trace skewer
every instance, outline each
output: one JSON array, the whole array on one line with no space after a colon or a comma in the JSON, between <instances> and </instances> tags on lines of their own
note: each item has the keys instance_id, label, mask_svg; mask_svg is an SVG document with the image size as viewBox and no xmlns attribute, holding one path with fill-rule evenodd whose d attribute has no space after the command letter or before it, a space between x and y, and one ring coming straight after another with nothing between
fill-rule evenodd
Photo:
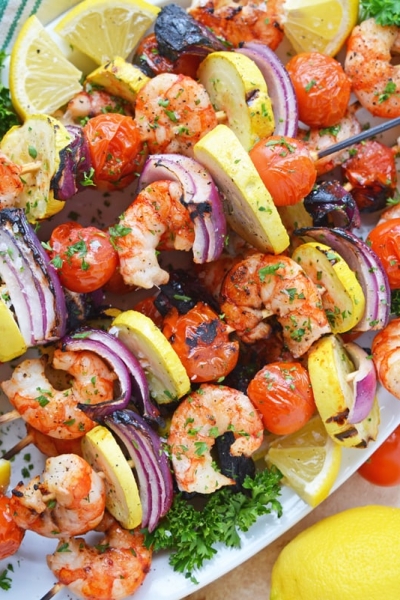
<instances>
[{"instance_id":1,"label":"skewer","mask_svg":"<svg viewBox=\"0 0 400 600\"><path fill-rule=\"evenodd\" d=\"M10 460L12 458L19 452L27 446L33 443L34 439L32 435L28 434L21 440L17 443L3 455L2 454L2 458L6 460Z\"/></svg>"},{"instance_id":2,"label":"skewer","mask_svg":"<svg viewBox=\"0 0 400 600\"><path fill-rule=\"evenodd\" d=\"M50 600L60 591L65 587L63 583L58 582L40 599L43 600Z\"/></svg>"},{"instance_id":3,"label":"skewer","mask_svg":"<svg viewBox=\"0 0 400 600\"><path fill-rule=\"evenodd\" d=\"M21 175L28 173L30 173L36 171L41 168L42 164L42 161L31 161L33 162L26 163L22 166L20 174Z\"/></svg>"},{"instance_id":4,"label":"skewer","mask_svg":"<svg viewBox=\"0 0 400 600\"><path fill-rule=\"evenodd\" d=\"M396 117L398 118L391 119L376 126L361 132L360 133L339 142L317 153L317 159L320 159L334 153L344 149L352 145L360 142L366 139L380 134L387 130L400 125L400 117Z\"/></svg>"},{"instance_id":5,"label":"skewer","mask_svg":"<svg viewBox=\"0 0 400 600\"><path fill-rule=\"evenodd\" d=\"M14 409L0 416L0 424L8 423L9 422L17 419L21 417L20 413L15 409Z\"/></svg>"}]
</instances>

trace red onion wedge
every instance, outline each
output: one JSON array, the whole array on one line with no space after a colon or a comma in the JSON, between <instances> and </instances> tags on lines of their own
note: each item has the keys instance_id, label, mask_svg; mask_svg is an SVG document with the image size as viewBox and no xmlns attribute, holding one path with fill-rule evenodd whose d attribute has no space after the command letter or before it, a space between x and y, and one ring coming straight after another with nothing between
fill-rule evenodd
<instances>
[{"instance_id":1,"label":"red onion wedge","mask_svg":"<svg viewBox=\"0 0 400 600\"><path fill-rule=\"evenodd\" d=\"M115 412L105 419L105 424L122 442L134 462L139 482L139 491L143 510L142 527L147 527L149 531L153 531L162 517L166 514L172 504L173 496L173 484L167 456L162 447L161 440L145 420L131 410L124 410Z\"/></svg>"},{"instance_id":2,"label":"red onion wedge","mask_svg":"<svg viewBox=\"0 0 400 600\"><path fill-rule=\"evenodd\" d=\"M387 325L390 313L390 289L387 276L380 259L366 243L351 232L338 228L313 227L295 230L295 234L302 238L307 237L327 245L340 254L347 264L356 274L365 296L366 303L364 315L360 322L355 326L354 331L363 331L380 330Z\"/></svg>"},{"instance_id":3,"label":"red onion wedge","mask_svg":"<svg viewBox=\"0 0 400 600\"><path fill-rule=\"evenodd\" d=\"M67 336L62 339L62 349L65 351L79 352L80 351L89 351L94 353L106 361L115 373L119 383L120 393L118 397L110 401L93 404L78 403L78 408L84 411L92 420L101 421L109 414L116 410L125 408L129 403L131 396L131 381L129 372L125 364L114 351L102 343L89 337L75 337Z\"/></svg>"},{"instance_id":4,"label":"red onion wedge","mask_svg":"<svg viewBox=\"0 0 400 600\"><path fill-rule=\"evenodd\" d=\"M57 340L65 333L67 315L64 294L55 270L34 231L28 222L23 209L5 209L0 212L0 251L2 258L0 262L0 278L4 284L5 290L9 296L21 333L27 346L34 346Z\"/></svg>"},{"instance_id":5,"label":"red onion wedge","mask_svg":"<svg viewBox=\"0 0 400 600\"><path fill-rule=\"evenodd\" d=\"M148 383L143 369L139 361L121 341L111 334L101 330L82 328L62 340L63 348L74 350L92 350L112 365L119 378L121 389L121 398L117 399L110 403L99 404L91 406L87 405L80 407L94 419L105 416L115 410L125 408L132 398L131 391L133 395L133 400L144 418L148 421L161 424L162 420L157 406L151 401ZM129 381L125 381L125 373Z\"/></svg>"},{"instance_id":6,"label":"red onion wedge","mask_svg":"<svg viewBox=\"0 0 400 600\"><path fill-rule=\"evenodd\" d=\"M138 183L138 192L157 180L171 180L179 182L182 186L183 192L182 204L189 210L191 218L194 224L195 238L193 246L194 262L201 264L218 259L223 249L226 232L226 222L221 198L216 186L207 170L194 159L176 154L156 154L149 157L146 162Z\"/></svg>"},{"instance_id":7,"label":"red onion wedge","mask_svg":"<svg viewBox=\"0 0 400 600\"><path fill-rule=\"evenodd\" d=\"M61 200L67 200L73 197L77 193L85 188L81 184L85 173L89 173L91 166L91 161L88 143L83 131L83 128L77 125L67 125L66 127L71 137L70 143L60 151L60 164L57 171L51 181L51 189L53 190L55 198Z\"/></svg>"},{"instance_id":8,"label":"red onion wedge","mask_svg":"<svg viewBox=\"0 0 400 600\"><path fill-rule=\"evenodd\" d=\"M261 42L255 41L250 42L245 42L242 47L236 50L253 60L260 70L267 84L268 93L271 99L275 121L275 126L274 135L280 135L297 138L298 124L298 108L296 95L289 75L285 67L273 50Z\"/></svg>"},{"instance_id":9,"label":"red onion wedge","mask_svg":"<svg viewBox=\"0 0 400 600\"><path fill-rule=\"evenodd\" d=\"M375 366L371 357L355 342L345 343L344 346L349 355L352 362L356 370L351 375L351 383L353 387L354 395L354 404L350 409L347 417L347 421L352 424L359 423L367 417L372 409L377 389L377 376Z\"/></svg>"}]
</instances>

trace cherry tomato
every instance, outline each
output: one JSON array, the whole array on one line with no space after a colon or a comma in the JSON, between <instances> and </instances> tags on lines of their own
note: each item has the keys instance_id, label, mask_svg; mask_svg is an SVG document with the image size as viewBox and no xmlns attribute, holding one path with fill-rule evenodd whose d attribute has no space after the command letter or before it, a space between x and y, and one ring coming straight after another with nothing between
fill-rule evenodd
<instances>
[{"instance_id":1,"label":"cherry tomato","mask_svg":"<svg viewBox=\"0 0 400 600\"><path fill-rule=\"evenodd\" d=\"M294 87L298 103L299 114L300 120L311 127L320 128L330 127L338 123L344 116L349 102L351 90L351 84L340 63L333 58L316 52L297 54L287 62L286 67Z\"/></svg>"},{"instance_id":2,"label":"cherry tomato","mask_svg":"<svg viewBox=\"0 0 400 600\"><path fill-rule=\"evenodd\" d=\"M394 218L380 224L370 231L367 242L380 259L388 276L389 282L391 289L400 289L400 218Z\"/></svg>"},{"instance_id":3,"label":"cherry tomato","mask_svg":"<svg viewBox=\"0 0 400 600\"><path fill-rule=\"evenodd\" d=\"M360 210L378 210L385 207L387 198L392 196L397 185L397 173L396 169L395 156L392 149L374 140L369 140L357 145L355 153L342 165L343 174L352 185L351 193L357 204Z\"/></svg>"},{"instance_id":4,"label":"cherry tomato","mask_svg":"<svg viewBox=\"0 0 400 600\"><path fill-rule=\"evenodd\" d=\"M67 222L56 227L53 231L50 238L50 255L53 265L57 268L59 277L62 285L71 291L81 293L89 293L102 287L110 278L116 269L118 262L117 253L112 244L108 233L94 227L84 227L74 222Z\"/></svg>"},{"instance_id":5,"label":"cherry tomato","mask_svg":"<svg viewBox=\"0 0 400 600\"><path fill-rule=\"evenodd\" d=\"M88 143L93 170L93 181L99 190L112 191L116 189L123 189L135 180L140 172L145 159L145 154L137 126L133 118L117 113L105 113L89 119L83 129L85 137Z\"/></svg>"},{"instance_id":6,"label":"cherry tomato","mask_svg":"<svg viewBox=\"0 0 400 600\"><path fill-rule=\"evenodd\" d=\"M285 435L297 431L306 424L314 413L316 408L308 372L299 362L277 362L265 365L250 382L247 391L248 396L261 414L264 426L269 432L279 435Z\"/></svg>"},{"instance_id":7,"label":"cherry tomato","mask_svg":"<svg viewBox=\"0 0 400 600\"><path fill-rule=\"evenodd\" d=\"M383 443L366 461L359 469L358 472L362 477L371 483L380 486L388 487L393 486L400 485L400 425L388 437Z\"/></svg>"},{"instance_id":8,"label":"cherry tomato","mask_svg":"<svg viewBox=\"0 0 400 600\"><path fill-rule=\"evenodd\" d=\"M200 63L204 57L184 52L180 55L176 61L172 61L159 53L158 45L155 33L151 33L143 38L136 51L134 59L134 63L139 65L147 75L151 77L163 73L171 73L187 75L195 79L197 78L197 70Z\"/></svg>"},{"instance_id":9,"label":"cherry tomato","mask_svg":"<svg viewBox=\"0 0 400 600\"><path fill-rule=\"evenodd\" d=\"M161 329L163 324L163 318L161 314L156 307L154 303L156 296L152 296L145 298L134 305L133 309L147 316Z\"/></svg>"},{"instance_id":10,"label":"cherry tomato","mask_svg":"<svg viewBox=\"0 0 400 600\"><path fill-rule=\"evenodd\" d=\"M239 342L230 340L227 326L209 306L203 302L199 302L185 314L179 315L177 309L173 307L164 319L163 326L163 332L171 344L181 360L191 381L198 382L206 382L217 381L225 376L233 370L237 363L239 354Z\"/></svg>"},{"instance_id":11,"label":"cherry tomato","mask_svg":"<svg viewBox=\"0 0 400 600\"><path fill-rule=\"evenodd\" d=\"M313 160L306 145L300 141L293 138L280 136L273 136L260 140L250 151L250 156L260 176L271 195L275 205L280 206L292 205L301 201L313 188L317 174Z\"/></svg>"},{"instance_id":12,"label":"cherry tomato","mask_svg":"<svg viewBox=\"0 0 400 600\"><path fill-rule=\"evenodd\" d=\"M9 505L9 497L1 495L0 498L0 561L12 555L17 552L26 532L16 524L12 517L12 511Z\"/></svg>"}]
</instances>

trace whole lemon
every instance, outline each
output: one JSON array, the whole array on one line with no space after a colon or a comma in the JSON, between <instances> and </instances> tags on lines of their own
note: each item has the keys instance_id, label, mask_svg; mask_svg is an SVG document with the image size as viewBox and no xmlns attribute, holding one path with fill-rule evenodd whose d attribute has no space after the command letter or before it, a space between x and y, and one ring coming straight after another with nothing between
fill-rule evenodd
<instances>
[{"instance_id":1,"label":"whole lemon","mask_svg":"<svg viewBox=\"0 0 400 600\"><path fill-rule=\"evenodd\" d=\"M346 510L324 519L313 525L294 538L281 552L273 567L270 600L400 600L400 508L372 505Z\"/></svg>"}]
</instances>

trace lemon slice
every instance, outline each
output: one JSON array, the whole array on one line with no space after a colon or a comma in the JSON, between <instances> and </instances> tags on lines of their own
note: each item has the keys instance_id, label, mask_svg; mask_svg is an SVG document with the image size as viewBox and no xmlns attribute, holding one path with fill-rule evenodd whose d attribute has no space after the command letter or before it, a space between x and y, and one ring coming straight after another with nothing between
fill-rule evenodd
<instances>
[{"instance_id":1,"label":"lemon slice","mask_svg":"<svg viewBox=\"0 0 400 600\"><path fill-rule=\"evenodd\" d=\"M109 430L105 427L99 425L87 433L82 439L81 444L83 456L88 463L98 472L102 472L105 478L106 492L106 508L125 529L132 529L140 525L142 521L142 506L136 481L133 472L126 459L120 447Z\"/></svg>"},{"instance_id":2,"label":"lemon slice","mask_svg":"<svg viewBox=\"0 0 400 600\"><path fill-rule=\"evenodd\" d=\"M139 361L147 377L151 396L159 403L169 403L182 397L190 391L190 381L185 369L179 357L167 339L150 318L139 312L133 310L129 310L121 313L115 318L109 331L113 335L119 338L131 351Z\"/></svg>"},{"instance_id":3,"label":"lemon slice","mask_svg":"<svg viewBox=\"0 0 400 600\"><path fill-rule=\"evenodd\" d=\"M342 450L341 446L335 443L328 434L320 417L316 415L300 430L292 434L278 438L271 442L266 458L266 463L274 465L280 470L289 486L306 502L314 508L328 496L337 477L341 463Z\"/></svg>"},{"instance_id":4,"label":"lemon slice","mask_svg":"<svg viewBox=\"0 0 400 600\"><path fill-rule=\"evenodd\" d=\"M1 140L0 149L13 162L25 168L29 165L29 170L21 175L24 182L24 189L18 197L18 207L24 208L28 220L32 223L51 216L59 212L64 207L65 202L56 200L50 187L51 180L60 165L60 151L67 146L70 140L70 136L63 124L48 115L38 114L28 116L22 126L12 127Z\"/></svg>"},{"instance_id":5,"label":"lemon slice","mask_svg":"<svg viewBox=\"0 0 400 600\"><path fill-rule=\"evenodd\" d=\"M151 80L139 68L132 64L125 61L123 58L116 56L114 59L99 67L87 76L86 82L92 85L99 86L112 95L122 98L129 102L134 103L138 92L144 84Z\"/></svg>"},{"instance_id":6,"label":"lemon slice","mask_svg":"<svg viewBox=\"0 0 400 600\"><path fill-rule=\"evenodd\" d=\"M11 311L0 297L0 362L7 362L25 353L27 349L27 346L24 339Z\"/></svg>"},{"instance_id":7,"label":"lemon slice","mask_svg":"<svg viewBox=\"0 0 400 600\"><path fill-rule=\"evenodd\" d=\"M226 118L226 123L235 133L246 150L249 151L257 141L272 134L274 130L275 124L271 101L269 97L266 82L257 65L247 56L233 52L212 52L200 64L197 74L200 81L206 89L214 107L218 111L223 110Z\"/></svg>"},{"instance_id":8,"label":"lemon slice","mask_svg":"<svg viewBox=\"0 0 400 600\"><path fill-rule=\"evenodd\" d=\"M354 403L354 389L352 383L352 378L355 368L344 346L339 337L333 335L329 335L317 341L310 350L308 357L308 369L316 405L328 433L337 443L347 447L366 447L370 441L376 439L380 420L380 411L378 402L376 398L368 416L359 423L348 423L347 416Z\"/></svg>"},{"instance_id":9,"label":"lemon slice","mask_svg":"<svg viewBox=\"0 0 400 600\"><path fill-rule=\"evenodd\" d=\"M331 56L335 56L343 46L346 39L357 22L359 0L286 0L283 7L283 15L282 22L285 34L297 53L314 51Z\"/></svg>"},{"instance_id":10,"label":"lemon slice","mask_svg":"<svg viewBox=\"0 0 400 600\"><path fill-rule=\"evenodd\" d=\"M67 13L65 17L55 26L55 31L71 45L93 59L95 63L100 65L119 56L125 59L136 46L146 31L153 23L160 9L143 0L84 0Z\"/></svg>"},{"instance_id":11,"label":"lemon slice","mask_svg":"<svg viewBox=\"0 0 400 600\"><path fill-rule=\"evenodd\" d=\"M228 126L220 124L200 139L194 147L194 157L208 170L224 196L224 208L227 220L231 228L250 244L262 252L270 252L274 254L281 254L289 246L289 237L270 194L261 179L249 155L233 131Z\"/></svg>"},{"instance_id":12,"label":"lemon slice","mask_svg":"<svg viewBox=\"0 0 400 600\"><path fill-rule=\"evenodd\" d=\"M300 265L316 286L322 289L322 304L327 316L333 333L345 333L357 325L363 316L365 308L365 296L355 274L339 254L327 246L318 242L310 242L298 246L291 257Z\"/></svg>"},{"instance_id":13,"label":"lemon slice","mask_svg":"<svg viewBox=\"0 0 400 600\"><path fill-rule=\"evenodd\" d=\"M51 114L65 104L77 93L83 88L80 82L83 73L67 60L49 34L39 21L33 14L24 24L18 36L11 52L9 76L9 86L14 107L23 121L30 114L44 113Z\"/></svg>"},{"instance_id":14,"label":"lemon slice","mask_svg":"<svg viewBox=\"0 0 400 600\"><path fill-rule=\"evenodd\" d=\"M0 461L0 494L5 494L10 483L11 477L11 464L8 460L1 458Z\"/></svg>"}]
</instances>

